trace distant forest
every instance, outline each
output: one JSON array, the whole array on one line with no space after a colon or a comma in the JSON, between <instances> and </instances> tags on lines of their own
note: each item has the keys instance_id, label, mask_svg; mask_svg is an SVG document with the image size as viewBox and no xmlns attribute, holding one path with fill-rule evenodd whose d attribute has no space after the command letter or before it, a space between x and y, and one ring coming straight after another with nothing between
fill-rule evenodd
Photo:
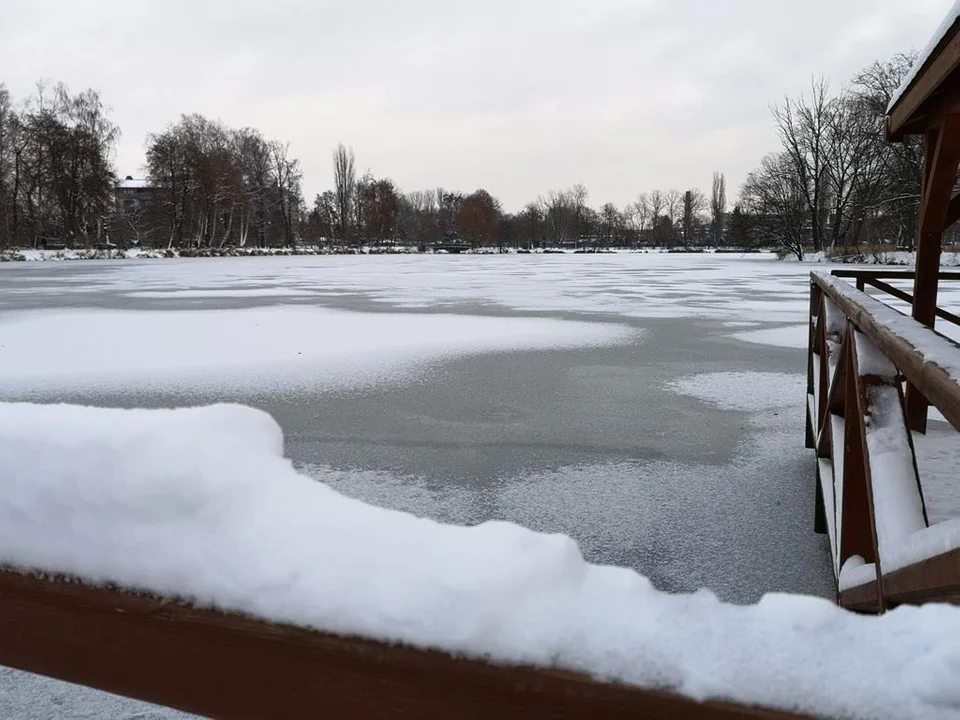
<instances>
[{"instance_id":1,"label":"distant forest","mask_svg":"<svg viewBox=\"0 0 960 720\"><path fill-rule=\"evenodd\" d=\"M357 173L354 150L341 145L332 151L331 188L308 201L303 195L301 167L286 142L270 139L254 128L235 129L197 114L186 115L146 139L146 179L118 178L110 162L119 132L95 89L73 94L66 86L38 84L35 94L16 102L0 82L0 247L128 247L189 248L327 246L340 248L401 245L427 249L450 243L471 248L601 247L779 247L802 258L803 252L882 244L913 248L924 149L918 137L893 145L883 142L883 122L887 106L916 58L902 53L887 62L874 62L834 93L825 79L813 79L809 92L771 106L783 147L763 158L730 204L723 173L714 173L708 193L696 188L644 191L629 205L591 207L585 186L547 191L515 214L504 212L495 196L485 188L466 193L441 187L404 193L390 178Z\"/></svg>"}]
</instances>

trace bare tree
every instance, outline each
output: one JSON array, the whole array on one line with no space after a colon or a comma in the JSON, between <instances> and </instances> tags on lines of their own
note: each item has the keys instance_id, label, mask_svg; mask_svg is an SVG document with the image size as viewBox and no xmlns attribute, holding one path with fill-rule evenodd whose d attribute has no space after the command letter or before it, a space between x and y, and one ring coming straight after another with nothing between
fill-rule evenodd
<instances>
[{"instance_id":1,"label":"bare tree","mask_svg":"<svg viewBox=\"0 0 960 720\"><path fill-rule=\"evenodd\" d=\"M289 156L289 143L274 142L270 144L273 166L274 179L277 189L279 206L284 227L284 245L293 246L295 242L294 222L298 215L297 211L302 201L300 188L302 177L298 160Z\"/></svg>"},{"instance_id":2,"label":"bare tree","mask_svg":"<svg viewBox=\"0 0 960 720\"><path fill-rule=\"evenodd\" d=\"M676 189L671 189L666 192L664 196L666 214L669 219L671 224L675 226L681 221L684 202L684 193Z\"/></svg>"},{"instance_id":3,"label":"bare tree","mask_svg":"<svg viewBox=\"0 0 960 720\"><path fill-rule=\"evenodd\" d=\"M710 206L711 220L711 233L713 244L716 246L722 245L727 202L725 177L722 173L714 172L713 177Z\"/></svg>"},{"instance_id":4,"label":"bare tree","mask_svg":"<svg viewBox=\"0 0 960 720\"><path fill-rule=\"evenodd\" d=\"M333 156L334 172L334 181L338 215L340 240L345 244L349 243L351 232L351 221L357 186L355 170L355 159L353 149L347 148L341 143L334 152Z\"/></svg>"},{"instance_id":5,"label":"bare tree","mask_svg":"<svg viewBox=\"0 0 960 720\"><path fill-rule=\"evenodd\" d=\"M683 194L683 209L681 222L682 238L685 245L689 246L694 239L695 232L702 224L702 216L707 206L707 201L703 194L697 189L690 189Z\"/></svg>"},{"instance_id":6,"label":"bare tree","mask_svg":"<svg viewBox=\"0 0 960 720\"><path fill-rule=\"evenodd\" d=\"M740 206L755 219L755 230L758 240L763 244L780 246L802 261L807 243L807 234L804 227L804 221L808 213L806 191L796 173L793 159L788 152L766 156L758 169L749 174L741 190Z\"/></svg>"},{"instance_id":7,"label":"bare tree","mask_svg":"<svg viewBox=\"0 0 960 720\"><path fill-rule=\"evenodd\" d=\"M633 228L638 242L642 242L643 235L651 218L652 212L650 197L647 193L640 193L637 199L630 208L630 218L633 224Z\"/></svg>"},{"instance_id":8,"label":"bare tree","mask_svg":"<svg viewBox=\"0 0 960 720\"><path fill-rule=\"evenodd\" d=\"M0 250L12 243L12 234L11 221L12 209L10 181L12 179L13 151L12 135L13 131L13 113L10 95L5 85L0 82Z\"/></svg>"},{"instance_id":9,"label":"bare tree","mask_svg":"<svg viewBox=\"0 0 960 720\"><path fill-rule=\"evenodd\" d=\"M893 239L899 247L913 248L915 240L920 193L920 182L924 160L924 144L922 135L909 136L897 143L885 143L883 133L886 112L892 99L916 60L918 55L914 53L898 54L887 61L873 63L854 77L850 90L860 101L862 110L872 121L871 137L880 158L883 186L880 196L871 207L865 208L865 214L874 220L880 240Z\"/></svg>"},{"instance_id":10,"label":"bare tree","mask_svg":"<svg viewBox=\"0 0 960 720\"><path fill-rule=\"evenodd\" d=\"M828 190L828 164L827 157L831 120L834 109L829 94L829 83L822 77L813 81L809 98L802 96L796 100L785 98L783 104L773 107L772 111L781 139L797 180L797 187L802 194L806 206L811 238L815 251L823 250L827 217L826 195Z\"/></svg>"},{"instance_id":11,"label":"bare tree","mask_svg":"<svg viewBox=\"0 0 960 720\"><path fill-rule=\"evenodd\" d=\"M578 237L588 197L588 192L583 184L578 184L567 190L561 191L551 190L539 198L538 203L544 218L549 240L554 243L560 245Z\"/></svg>"}]
</instances>

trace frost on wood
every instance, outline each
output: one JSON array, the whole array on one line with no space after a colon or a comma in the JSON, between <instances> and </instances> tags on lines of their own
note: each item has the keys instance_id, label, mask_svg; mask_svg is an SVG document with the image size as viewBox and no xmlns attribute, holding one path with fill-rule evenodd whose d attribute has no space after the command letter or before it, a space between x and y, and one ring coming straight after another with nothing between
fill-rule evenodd
<instances>
[{"instance_id":1,"label":"frost on wood","mask_svg":"<svg viewBox=\"0 0 960 720\"><path fill-rule=\"evenodd\" d=\"M711 593L665 595L631 569L589 565L569 537L536 533L501 521L459 528L351 500L295 471L282 452L283 434L270 416L250 408L224 405L188 410L115 410L52 405L0 404L0 562L50 573L67 573L87 580L184 598L194 603L318 629L464 653L497 661L563 668L648 687L667 688L698 699L723 698L829 716L857 717L948 718L960 712L954 675L941 671L960 659L960 609L939 605L899 609L878 618L857 617L822 599L770 594L753 607L724 605Z\"/></svg>"}]
</instances>

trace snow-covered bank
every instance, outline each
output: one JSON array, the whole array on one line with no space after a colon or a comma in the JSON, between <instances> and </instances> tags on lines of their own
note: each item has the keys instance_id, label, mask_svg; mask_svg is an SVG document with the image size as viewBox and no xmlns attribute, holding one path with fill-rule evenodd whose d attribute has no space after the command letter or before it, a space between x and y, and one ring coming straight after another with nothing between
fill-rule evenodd
<instances>
[{"instance_id":1,"label":"snow-covered bank","mask_svg":"<svg viewBox=\"0 0 960 720\"><path fill-rule=\"evenodd\" d=\"M876 265L906 266L914 267L916 263L916 251L870 251L852 252L848 254L828 254L824 252L805 253L802 261L797 261L795 255L783 258L793 262L814 263ZM955 267L960 266L960 253L947 248L941 255L940 262L940 267Z\"/></svg>"},{"instance_id":2,"label":"snow-covered bank","mask_svg":"<svg viewBox=\"0 0 960 720\"><path fill-rule=\"evenodd\" d=\"M364 504L297 473L283 455L283 432L267 414L246 407L224 405L186 410L122 410L0 403L0 561L14 566L75 575L86 580L187 598L195 603L311 627L516 662L569 669L644 686L670 688L695 698L726 698L836 717L948 718L960 714L960 609L944 606L898 609L876 619L852 615L821 599L773 594L749 608L722 604L710 592L673 596L656 591L645 578L630 570L586 564L574 542L565 536L538 534L504 522L459 528Z\"/></svg>"},{"instance_id":3,"label":"snow-covered bank","mask_svg":"<svg viewBox=\"0 0 960 720\"><path fill-rule=\"evenodd\" d=\"M554 247L525 249L510 247L499 248L493 247L465 248L452 253L444 249L428 249L421 251L417 246L403 245L368 245L357 247L299 245L291 247L241 247L229 246L221 248L117 248L59 249L55 250L24 248L0 250L0 262L74 261L83 260L165 259L188 258L261 257L311 256L316 255L379 255L456 254L476 255L529 254L710 254L758 255L767 254L770 251L718 248L701 248L693 249L648 247L632 248L625 247L589 248Z\"/></svg>"}]
</instances>

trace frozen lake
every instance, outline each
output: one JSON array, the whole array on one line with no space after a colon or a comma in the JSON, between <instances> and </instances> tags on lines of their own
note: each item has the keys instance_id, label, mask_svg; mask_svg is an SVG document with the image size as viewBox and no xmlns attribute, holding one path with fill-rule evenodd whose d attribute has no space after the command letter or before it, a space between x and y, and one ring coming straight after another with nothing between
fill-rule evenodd
<instances>
[{"instance_id":1,"label":"frozen lake","mask_svg":"<svg viewBox=\"0 0 960 720\"><path fill-rule=\"evenodd\" d=\"M350 496L460 524L503 518L535 529L564 532L577 540L587 561L635 567L662 589L684 592L706 587L732 602L753 602L769 591L831 595L833 586L826 539L813 533L813 458L803 445L806 324L809 267L762 256L620 254L616 255L363 256L6 264L0 267L0 399L153 407L236 401L268 410L285 430L287 453L302 470ZM175 713L0 669L0 717L175 717Z\"/></svg>"}]
</instances>

